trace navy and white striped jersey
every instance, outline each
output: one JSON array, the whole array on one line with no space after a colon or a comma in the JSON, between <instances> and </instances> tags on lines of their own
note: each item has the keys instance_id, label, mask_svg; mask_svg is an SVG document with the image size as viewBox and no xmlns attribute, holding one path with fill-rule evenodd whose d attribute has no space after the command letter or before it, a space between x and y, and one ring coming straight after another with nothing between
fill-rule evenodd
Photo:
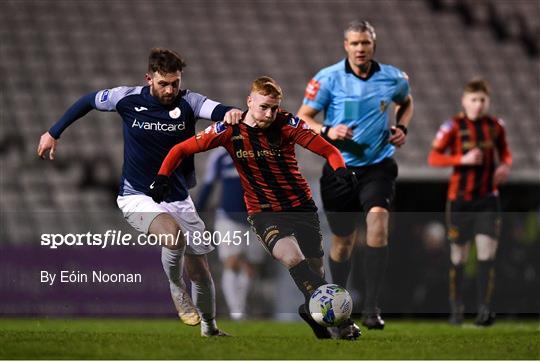
<instances>
[{"instance_id":1,"label":"navy and white striped jersey","mask_svg":"<svg viewBox=\"0 0 540 362\"><path fill-rule=\"evenodd\" d=\"M149 86L130 87L122 86L91 93L77 101L48 132L57 139L65 128L92 109L103 111L117 111L123 121L124 151L124 160L118 195L147 194L148 189L158 171L162 161L173 146L178 143L195 135L195 123L199 118L210 119L217 121L222 120L224 115L231 107L224 106L200 94L187 90L182 90L174 102L166 106L158 102L156 98L151 95ZM189 157L171 176L172 188L171 193L165 201L169 202L184 200L188 195L188 189L196 184L193 157Z\"/></svg>"}]
</instances>

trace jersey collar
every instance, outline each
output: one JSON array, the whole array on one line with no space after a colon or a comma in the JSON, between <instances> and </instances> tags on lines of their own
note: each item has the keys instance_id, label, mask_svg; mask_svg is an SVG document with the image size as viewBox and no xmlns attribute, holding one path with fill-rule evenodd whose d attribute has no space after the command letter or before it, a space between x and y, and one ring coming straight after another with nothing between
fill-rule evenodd
<instances>
[{"instance_id":1,"label":"jersey collar","mask_svg":"<svg viewBox=\"0 0 540 362\"><path fill-rule=\"evenodd\" d=\"M171 104L167 106L160 103L155 97L150 94L150 88L147 84L147 86L144 86L142 90L142 94L148 101L152 103L168 110L171 110L178 106L181 98L186 94L186 90L180 90L179 94Z\"/></svg>"},{"instance_id":2,"label":"jersey collar","mask_svg":"<svg viewBox=\"0 0 540 362\"><path fill-rule=\"evenodd\" d=\"M375 72L380 71L380 66L376 61L372 60L371 61L372 63L371 68L369 72L366 77L361 77L356 74L353 70L347 58L345 58L345 73L350 73L354 75L357 78L363 81L366 81L370 79Z\"/></svg>"}]
</instances>

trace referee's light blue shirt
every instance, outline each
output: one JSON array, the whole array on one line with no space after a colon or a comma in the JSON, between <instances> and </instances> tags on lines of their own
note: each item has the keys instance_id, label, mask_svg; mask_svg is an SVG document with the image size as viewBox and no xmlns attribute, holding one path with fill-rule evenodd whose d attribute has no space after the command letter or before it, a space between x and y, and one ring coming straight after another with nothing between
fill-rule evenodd
<instances>
[{"instance_id":1,"label":"referee's light blue shirt","mask_svg":"<svg viewBox=\"0 0 540 362\"><path fill-rule=\"evenodd\" d=\"M347 58L333 65L320 70L308 84L303 103L319 111L325 111L324 126L333 126L344 124L353 129L353 140L337 141L332 142L340 150L348 166L363 166L377 163L394 154L396 148L388 142L390 131L390 115L392 102L402 103L409 94L410 90L407 74L390 65L373 62L369 75L365 78L358 77L351 68Z\"/></svg>"}]
</instances>

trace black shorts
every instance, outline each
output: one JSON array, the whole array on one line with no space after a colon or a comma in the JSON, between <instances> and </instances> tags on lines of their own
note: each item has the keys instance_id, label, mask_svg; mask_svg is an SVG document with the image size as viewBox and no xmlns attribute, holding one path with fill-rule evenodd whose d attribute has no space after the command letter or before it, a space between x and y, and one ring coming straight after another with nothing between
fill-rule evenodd
<instances>
[{"instance_id":1,"label":"black shorts","mask_svg":"<svg viewBox=\"0 0 540 362\"><path fill-rule=\"evenodd\" d=\"M317 213L317 208L312 200L307 204L282 212L261 212L248 216L248 220L262 245L267 251L271 255L276 242L280 239L289 236L294 236L297 241L302 252L305 257L318 258L324 255L322 247L322 238L319 220Z\"/></svg>"},{"instance_id":2,"label":"black shorts","mask_svg":"<svg viewBox=\"0 0 540 362\"><path fill-rule=\"evenodd\" d=\"M447 228L447 234L449 241L458 244L464 244L473 240L476 235L481 234L487 235L495 239L499 239L501 214L500 209L500 201L498 197L494 195L491 195L477 200L469 201L458 200L447 202L446 212Z\"/></svg>"},{"instance_id":3,"label":"black shorts","mask_svg":"<svg viewBox=\"0 0 540 362\"><path fill-rule=\"evenodd\" d=\"M323 168L323 173L320 181L322 202L332 233L339 236L346 236L352 233L360 221L362 212L367 212L374 207L382 207L389 210L395 194L395 183L398 173L398 166L393 158L387 158L379 163L361 167L347 167L355 171L358 182L358 186L354 188L339 183L334 176L334 172L327 162Z\"/></svg>"}]
</instances>

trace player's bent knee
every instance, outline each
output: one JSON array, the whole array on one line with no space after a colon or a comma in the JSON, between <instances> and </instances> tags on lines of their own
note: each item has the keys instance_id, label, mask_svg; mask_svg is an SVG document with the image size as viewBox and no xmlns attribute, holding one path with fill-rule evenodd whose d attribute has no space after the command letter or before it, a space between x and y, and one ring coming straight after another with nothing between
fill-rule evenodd
<instances>
[{"instance_id":1,"label":"player's bent knee","mask_svg":"<svg viewBox=\"0 0 540 362\"><path fill-rule=\"evenodd\" d=\"M275 244L272 251L272 255L286 267L290 268L296 265L306 258L303 255L295 238L291 236L287 236L278 240Z\"/></svg>"},{"instance_id":2,"label":"player's bent knee","mask_svg":"<svg viewBox=\"0 0 540 362\"><path fill-rule=\"evenodd\" d=\"M333 259L337 261L343 261L349 259L352 253L355 244L353 240L351 238L351 242L347 243L339 244L341 243L333 243L331 249L330 254L332 258Z\"/></svg>"},{"instance_id":3,"label":"player's bent knee","mask_svg":"<svg viewBox=\"0 0 540 362\"><path fill-rule=\"evenodd\" d=\"M173 217L166 213L162 213L155 217L151 224L149 228L148 233L154 235L158 238L160 245L169 249L173 250L177 250L185 247L185 241L183 236L181 230L176 221Z\"/></svg>"},{"instance_id":4,"label":"player's bent knee","mask_svg":"<svg viewBox=\"0 0 540 362\"><path fill-rule=\"evenodd\" d=\"M366 218L367 230L367 234L366 241L368 246L375 247L382 247L387 245L388 241L388 224L389 214L387 209L376 207L371 209Z\"/></svg>"},{"instance_id":5,"label":"player's bent knee","mask_svg":"<svg viewBox=\"0 0 540 362\"><path fill-rule=\"evenodd\" d=\"M230 269L236 272L236 271L240 270L240 269L242 265L241 258L237 255L231 255L226 258L224 262L224 266L225 268Z\"/></svg>"},{"instance_id":6,"label":"player's bent knee","mask_svg":"<svg viewBox=\"0 0 540 362\"><path fill-rule=\"evenodd\" d=\"M334 235L332 239L332 247L336 247L345 248L349 247L351 248L354 246L355 242L354 238L355 234L354 231L352 234L345 236L340 236Z\"/></svg>"},{"instance_id":7,"label":"player's bent knee","mask_svg":"<svg viewBox=\"0 0 540 362\"><path fill-rule=\"evenodd\" d=\"M487 261L494 260L495 258L498 245L498 241L490 236L482 234L478 234L475 238L476 245L477 251L477 260L482 261Z\"/></svg>"},{"instance_id":8,"label":"player's bent knee","mask_svg":"<svg viewBox=\"0 0 540 362\"><path fill-rule=\"evenodd\" d=\"M469 250L470 248L469 244L465 244L461 245L453 243L451 245L450 251L450 255L451 261L453 265L461 265L467 262L469 254Z\"/></svg>"}]
</instances>

